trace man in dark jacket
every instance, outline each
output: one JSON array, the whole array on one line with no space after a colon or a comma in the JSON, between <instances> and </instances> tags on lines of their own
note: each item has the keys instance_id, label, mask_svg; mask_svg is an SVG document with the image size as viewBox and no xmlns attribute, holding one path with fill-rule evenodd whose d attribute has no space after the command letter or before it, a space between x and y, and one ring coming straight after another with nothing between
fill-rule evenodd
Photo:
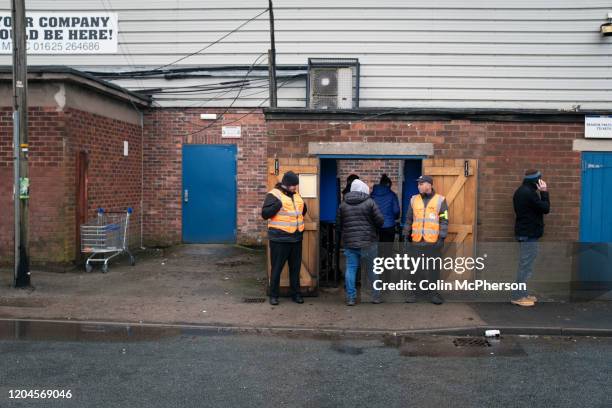
<instances>
[{"instance_id":1,"label":"man in dark jacket","mask_svg":"<svg viewBox=\"0 0 612 408\"><path fill-rule=\"evenodd\" d=\"M533 264L537 256L538 248L538 240L543 236L544 228L543 215L550 212L550 202L546 184L541 178L541 173L537 170L531 169L526 171L522 185L515 192L513 198L514 211L516 216L515 227L515 236L520 245L519 250L520 254L516 282L526 284L533 274ZM512 292L511 303L525 307L534 306L537 300L536 296L530 296L526 290L517 290Z\"/></svg>"},{"instance_id":2,"label":"man in dark jacket","mask_svg":"<svg viewBox=\"0 0 612 408\"><path fill-rule=\"evenodd\" d=\"M427 259L441 257L441 250L448 232L449 216L448 205L444 196L437 194L433 187L433 178L424 174L417 179L419 194L414 195L410 201L410 207L407 212L406 222L404 234L410 243L409 247L413 256L422 256ZM416 271L411 277L415 283L419 279L426 279L430 282L436 282L440 277L440 271L434 261L433 268ZM430 291L430 301L438 306L445 301L437 291ZM409 291L406 300L408 304L416 301L416 291Z\"/></svg>"},{"instance_id":3,"label":"man in dark jacket","mask_svg":"<svg viewBox=\"0 0 612 408\"><path fill-rule=\"evenodd\" d=\"M304 217L307 211L307 206L297 191L297 187L299 183L299 178L293 171L289 171L283 175L282 182L277 184L266 196L262 208L262 217L268 221L268 232L271 266L270 289L270 304L278 305L280 277L285 263L288 262L292 301L302 304L303 300L300 291L300 283L299 279L302 256L302 243L304 227Z\"/></svg>"},{"instance_id":4,"label":"man in dark jacket","mask_svg":"<svg viewBox=\"0 0 612 408\"><path fill-rule=\"evenodd\" d=\"M347 193L337 212L336 229L341 232L346 260L345 286L346 290L346 302L348 306L355 306L356 292L355 284L357 271L361 260L365 262L369 280L372 285L375 279L373 271L373 261L377 254L377 231L384 223L384 218L376 204L369 195L369 187L360 180L356 179L351 183L351 191ZM372 288L372 302L377 304L382 302L380 292Z\"/></svg>"},{"instance_id":5,"label":"man in dark jacket","mask_svg":"<svg viewBox=\"0 0 612 408\"><path fill-rule=\"evenodd\" d=\"M374 186L371 196L377 205L384 217L384 224L379 230L379 242L394 242L396 229L395 227L396 221L400 215L399 201L396 193L391 190L392 183L390 178L385 173L381 177L379 184Z\"/></svg>"}]
</instances>

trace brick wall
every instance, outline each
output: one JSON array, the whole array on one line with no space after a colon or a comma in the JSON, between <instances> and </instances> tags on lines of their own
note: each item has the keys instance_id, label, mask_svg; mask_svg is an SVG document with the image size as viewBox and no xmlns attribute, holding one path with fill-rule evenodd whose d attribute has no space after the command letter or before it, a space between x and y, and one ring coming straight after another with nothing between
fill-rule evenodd
<instances>
[{"instance_id":1,"label":"brick wall","mask_svg":"<svg viewBox=\"0 0 612 408\"><path fill-rule=\"evenodd\" d=\"M343 159L337 161L337 174L341 181L341 188L344 189L346 185L346 179L351 174L357 174L363 182L364 182L372 189L374 185L379 183L381 175L384 173L392 180L392 188L397 194L400 177L400 166L403 161L397 160L355 160Z\"/></svg>"},{"instance_id":2,"label":"brick wall","mask_svg":"<svg viewBox=\"0 0 612 408\"><path fill-rule=\"evenodd\" d=\"M134 243L138 242L141 187L141 127L74 109L59 111L54 108L30 107L29 112L29 135L30 153L29 166L31 185L30 214L30 234L29 239L31 260L33 264L65 264L75 259L76 221L75 209L76 179L75 161L77 152L83 150L88 151L90 156L89 173L89 212L92 217L98 207L117 209L132 206L135 210L132 232L135 239ZM13 206L12 195L13 173L12 150L12 121L10 108L2 108L0 112L0 215L0 263L9 264L13 262ZM130 155L126 158L122 157L124 139L129 141Z\"/></svg>"},{"instance_id":3,"label":"brick wall","mask_svg":"<svg viewBox=\"0 0 612 408\"><path fill-rule=\"evenodd\" d=\"M34 262L64 262L74 258L76 155L81 149L89 152L89 215L93 216L97 207L123 209L129 205L135 209L132 230L133 244L140 244L140 214L144 217L144 240L147 245L169 245L181 242L181 157L183 144L238 144L238 242L254 242L266 228L260 217L260 206L266 191L266 157L305 157L310 141L343 141L407 143L424 142L433 143L436 158L479 158L478 224L478 240L511 240L514 220L511 198L526 168L535 167L542 170L551 190L552 210L547 219L546 240L575 240L578 236L580 184L580 153L572 151L572 141L583 135L583 124L553 124L450 121L418 121L410 122L382 121L344 123L333 125L323 121L265 121L261 111L235 109L226 113L224 119L205 129L211 122L199 120L200 113L225 113L218 109L153 109L145 113L143 135L139 126L72 109L63 112L44 108L30 108L30 127L32 195L31 206L31 247ZM12 130L11 109L0 109L0 214L0 263L12 263L13 236L12 201ZM398 187L398 160L339 160L339 175L343 181L352 171L358 174L372 186L385 171ZM220 139L221 128L223 124L242 125L242 139ZM130 156L122 157L123 140L129 140ZM141 192L144 198L144 209L140 209ZM144 190L141 191L141 175L144 179Z\"/></svg>"},{"instance_id":4,"label":"brick wall","mask_svg":"<svg viewBox=\"0 0 612 408\"><path fill-rule=\"evenodd\" d=\"M238 195L237 240L242 243L250 243L256 241L265 227L260 215L262 201L266 191L266 127L263 115L260 111L235 109L230 112L219 109L194 108L190 109L152 109L145 117L145 143L144 148L145 240L148 245L169 245L181 242L182 209L181 200L182 172L182 144L237 144L237 149ZM242 137L238 139L221 139L221 129L223 125L241 126ZM200 113L212 113L223 114L223 119L216 122L200 120Z\"/></svg>"},{"instance_id":5,"label":"brick wall","mask_svg":"<svg viewBox=\"0 0 612 408\"><path fill-rule=\"evenodd\" d=\"M69 215L65 218L66 250L69 259L74 258L74 250L76 243L76 192L77 172L76 165L78 152L84 151L88 153L88 219L95 217L97 208L102 208L108 211L126 211L129 206L133 209L128 235L130 247L139 247L141 231L140 224L142 213L141 209L142 189L142 127L138 125L74 109L68 109L66 113L66 130L68 141L65 151L64 166L66 185L64 198L66 211ZM123 141L128 141L128 156L123 155Z\"/></svg>"},{"instance_id":6,"label":"brick wall","mask_svg":"<svg viewBox=\"0 0 612 408\"><path fill-rule=\"evenodd\" d=\"M498 241L512 239L514 218L512 207L512 194L521 181L525 169L534 167L542 170L551 192L552 210L546 218L545 240L574 240L578 238L578 225L580 198L580 153L572 150L572 140L582 137L584 130L582 123L562 123L546 124L515 122L486 122L462 120L446 121L423 121L403 122L391 121L345 122L334 126L324 121L278 121L268 121L268 156L306 157L309 142L356 142L433 143L435 158L479 158L478 217L478 240L483 241Z\"/></svg>"},{"instance_id":7,"label":"brick wall","mask_svg":"<svg viewBox=\"0 0 612 408\"><path fill-rule=\"evenodd\" d=\"M65 191L63 182L63 165L64 113L48 108L33 107L28 109L29 121L29 136L30 152L29 167L31 196L29 209L30 223L29 238L31 259L33 263L42 262L61 262L65 260L64 245L63 222L66 212L63 202ZM0 113L0 185L2 190L0 205L0 263L9 264L13 263L14 210L12 195L13 181L12 108L1 108Z\"/></svg>"}]
</instances>

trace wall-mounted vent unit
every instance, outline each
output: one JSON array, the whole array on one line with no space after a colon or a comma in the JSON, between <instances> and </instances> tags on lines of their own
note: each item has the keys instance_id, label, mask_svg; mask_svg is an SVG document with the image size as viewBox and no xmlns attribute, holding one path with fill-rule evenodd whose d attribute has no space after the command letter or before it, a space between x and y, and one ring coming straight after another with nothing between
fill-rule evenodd
<instances>
[{"instance_id":1,"label":"wall-mounted vent unit","mask_svg":"<svg viewBox=\"0 0 612 408\"><path fill-rule=\"evenodd\" d=\"M318 109L322 110L331 109L354 109L359 107L359 63L358 59L330 58L310 58L308 61L307 106L310 109Z\"/></svg>"}]
</instances>

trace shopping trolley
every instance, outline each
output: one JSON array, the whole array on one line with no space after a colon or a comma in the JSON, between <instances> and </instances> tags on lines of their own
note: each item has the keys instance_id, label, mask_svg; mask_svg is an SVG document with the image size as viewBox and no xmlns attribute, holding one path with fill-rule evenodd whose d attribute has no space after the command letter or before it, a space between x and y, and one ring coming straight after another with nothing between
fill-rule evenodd
<instances>
[{"instance_id":1,"label":"shopping trolley","mask_svg":"<svg viewBox=\"0 0 612 408\"><path fill-rule=\"evenodd\" d=\"M102 272L108 272L108 262L113 258L125 252L129 255L131 266L135 265L135 259L128 247L128 236L129 218L133 211L132 208L128 208L126 212L105 212L102 208L98 208L97 218L91 220L86 224L81 225L81 253L90 254L85 263L85 268L87 272L91 272L93 268L92 263L103 263L102 268Z\"/></svg>"}]
</instances>

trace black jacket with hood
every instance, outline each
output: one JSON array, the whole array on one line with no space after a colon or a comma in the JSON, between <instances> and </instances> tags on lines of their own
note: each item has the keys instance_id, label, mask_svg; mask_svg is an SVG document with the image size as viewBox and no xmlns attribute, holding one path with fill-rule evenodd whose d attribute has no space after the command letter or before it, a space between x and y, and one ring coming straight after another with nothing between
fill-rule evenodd
<instances>
[{"instance_id":1,"label":"black jacket with hood","mask_svg":"<svg viewBox=\"0 0 612 408\"><path fill-rule=\"evenodd\" d=\"M294 233L290 233L274 228L268 228L268 237L270 241L279 242L301 242L303 237L303 232L297 231ZM279 212L282 207L282 202L277 197L270 193L265 196L261 214L265 220L271 218ZM284 194L292 198L294 193L287 190L279 183L274 187L279 190ZM307 212L306 202L304 203L303 214L305 216Z\"/></svg>"},{"instance_id":2,"label":"black jacket with hood","mask_svg":"<svg viewBox=\"0 0 612 408\"><path fill-rule=\"evenodd\" d=\"M549 213L550 209L549 192L542 191L538 192L538 189L535 183L531 181L524 181L522 185L515 191L513 198L514 210L516 215L515 230L516 237L525 236L531 238L538 238L542 237L544 230L544 224L543 215Z\"/></svg>"},{"instance_id":3,"label":"black jacket with hood","mask_svg":"<svg viewBox=\"0 0 612 408\"><path fill-rule=\"evenodd\" d=\"M351 191L346 194L344 200L339 207L337 212L336 229L341 232L344 245L345 248L362 248L370 246L378 241L377 229L381 227L384 223L384 217L374 201L368 194L358 191Z\"/></svg>"}]
</instances>

